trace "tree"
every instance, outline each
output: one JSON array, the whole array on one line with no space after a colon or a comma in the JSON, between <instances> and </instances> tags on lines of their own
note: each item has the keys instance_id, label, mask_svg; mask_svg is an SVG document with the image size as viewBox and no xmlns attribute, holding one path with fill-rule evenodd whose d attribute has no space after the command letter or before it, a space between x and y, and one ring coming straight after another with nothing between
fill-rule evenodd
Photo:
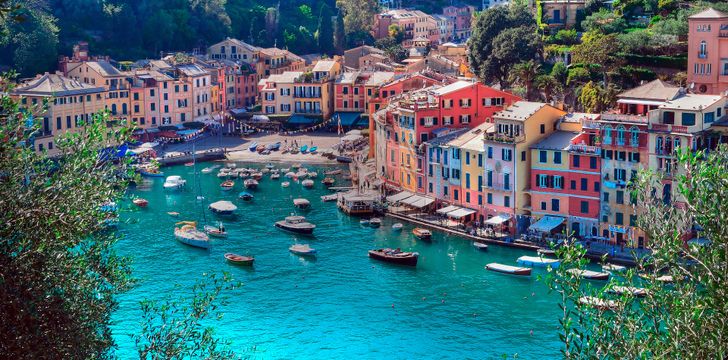
<instances>
[{"instance_id":1,"label":"tree","mask_svg":"<svg viewBox=\"0 0 728 360\"><path fill-rule=\"evenodd\" d=\"M531 99L532 90L534 82L540 71L540 64L532 60L528 60L517 64L509 71L509 81L512 83L517 83L525 87L525 94L527 99Z\"/></svg>"},{"instance_id":2,"label":"tree","mask_svg":"<svg viewBox=\"0 0 728 360\"><path fill-rule=\"evenodd\" d=\"M343 54L346 46L346 35L344 27L344 23L343 18L341 12L336 16L334 26L334 47L337 54Z\"/></svg>"},{"instance_id":3,"label":"tree","mask_svg":"<svg viewBox=\"0 0 728 360\"><path fill-rule=\"evenodd\" d=\"M588 16L581 23L582 28L586 31L598 31L605 34L619 33L629 26L622 16L618 15L611 11L606 9L601 9L601 10Z\"/></svg>"},{"instance_id":4,"label":"tree","mask_svg":"<svg viewBox=\"0 0 728 360\"><path fill-rule=\"evenodd\" d=\"M395 62L399 62L407 58L407 50L399 43L393 38L389 37L385 37L376 41L373 46L383 50L390 59Z\"/></svg>"},{"instance_id":5,"label":"tree","mask_svg":"<svg viewBox=\"0 0 728 360\"><path fill-rule=\"evenodd\" d=\"M334 39L332 15L330 8L326 3L323 3L320 9L318 26L316 34L316 38L319 51L324 54L331 55L334 48Z\"/></svg>"},{"instance_id":6,"label":"tree","mask_svg":"<svg viewBox=\"0 0 728 360\"><path fill-rule=\"evenodd\" d=\"M379 4L378 0L336 0L336 4L337 6L343 14L344 27L346 36L348 36L353 33L363 32L368 33L371 29L375 16L379 10Z\"/></svg>"},{"instance_id":7,"label":"tree","mask_svg":"<svg viewBox=\"0 0 728 360\"><path fill-rule=\"evenodd\" d=\"M553 95L561 91L562 87L560 83L554 76L550 75L543 74L537 76L535 80L536 87L543 93L544 97L544 101L549 102L552 100Z\"/></svg>"},{"instance_id":8,"label":"tree","mask_svg":"<svg viewBox=\"0 0 728 360\"><path fill-rule=\"evenodd\" d=\"M612 86L605 88L594 82L590 81L580 88L578 99L585 112L596 113L601 112L608 109L613 104L616 99L617 89Z\"/></svg>"},{"instance_id":9,"label":"tree","mask_svg":"<svg viewBox=\"0 0 728 360\"><path fill-rule=\"evenodd\" d=\"M4 58L23 76L29 77L55 67L58 51L58 34L59 30L56 24L56 19L50 14L42 3L32 3L26 4L22 2L10 1L4 8L8 10L23 5L23 10L15 9L22 21L14 21L11 17L10 21L0 20L0 29L4 35L0 37L0 45L4 45L8 51L3 53L0 58Z\"/></svg>"},{"instance_id":10,"label":"tree","mask_svg":"<svg viewBox=\"0 0 728 360\"><path fill-rule=\"evenodd\" d=\"M404 37L404 33L403 29L396 24L393 24L388 27L388 36L398 43L401 43Z\"/></svg>"},{"instance_id":11,"label":"tree","mask_svg":"<svg viewBox=\"0 0 728 360\"><path fill-rule=\"evenodd\" d=\"M542 49L539 36L535 33L535 29L531 27L516 27L518 28L507 29L501 32L493 39L491 56L481 65L481 77L486 81L499 81L502 87L507 87L507 83L510 67L514 64L530 60Z\"/></svg>"},{"instance_id":12,"label":"tree","mask_svg":"<svg viewBox=\"0 0 728 360\"><path fill-rule=\"evenodd\" d=\"M599 32L593 31L583 35L581 44L575 45L572 49L572 58L573 62L587 64L594 64L600 67L604 76L604 81L607 82L607 73L617 67L623 61L617 55L620 49L616 36L613 34L605 35Z\"/></svg>"},{"instance_id":13,"label":"tree","mask_svg":"<svg viewBox=\"0 0 728 360\"><path fill-rule=\"evenodd\" d=\"M551 70L551 71L550 75L562 85L566 85L567 81L568 71L567 67L564 62L559 61L554 64Z\"/></svg>"},{"instance_id":14,"label":"tree","mask_svg":"<svg viewBox=\"0 0 728 360\"><path fill-rule=\"evenodd\" d=\"M728 342L724 340L728 329L728 307L728 264L726 258L728 243L728 186L728 150L723 146L710 152L690 151L685 143L676 153L677 165L671 188L666 189L663 176L646 171L641 173L630 185L632 197L637 204L637 226L645 232L650 242L651 256L638 258L637 266L619 277L614 277L604 288L587 286L569 273L569 269L585 267L587 261L583 257L585 250L571 241L556 251L562 263L548 282L550 287L561 296L561 340L564 346L562 351L565 358L604 358L627 359L667 358L676 359L722 359L728 352ZM628 292L621 295L610 294L618 286L646 289L643 297L637 297ZM604 300L605 307L597 308L579 300L583 295ZM683 236L698 229L703 240L695 243L686 242ZM674 206L671 201L680 201L682 206ZM672 279L671 284L660 281Z\"/></svg>"}]
</instances>

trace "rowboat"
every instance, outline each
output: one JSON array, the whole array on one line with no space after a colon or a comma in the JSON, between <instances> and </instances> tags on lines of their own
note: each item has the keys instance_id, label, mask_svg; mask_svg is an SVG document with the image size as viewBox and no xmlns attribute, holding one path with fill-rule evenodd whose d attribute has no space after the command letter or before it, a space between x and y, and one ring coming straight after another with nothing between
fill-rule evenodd
<instances>
[{"instance_id":1,"label":"rowboat","mask_svg":"<svg viewBox=\"0 0 728 360\"><path fill-rule=\"evenodd\" d=\"M248 266L252 266L254 262L254 257L244 256L239 255L232 253L228 253L224 254L225 259L231 263L238 265Z\"/></svg>"},{"instance_id":2,"label":"rowboat","mask_svg":"<svg viewBox=\"0 0 728 360\"><path fill-rule=\"evenodd\" d=\"M272 151L276 151L280 149L281 144L280 142L276 142L274 143L273 143L266 145L266 150Z\"/></svg>"},{"instance_id":3,"label":"rowboat","mask_svg":"<svg viewBox=\"0 0 728 360\"><path fill-rule=\"evenodd\" d=\"M403 228L403 224L401 223L396 223L392 225L392 230L395 231L401 231Z\"/></svg>"},{"instance_id":4,"label":"rowboat","mask_svg":"<svg viewBox=\"0 0 728 360\"><path fill-rule=\"evenodd\" d=\"M261 180L263 176L262 172L253 172L255 173L251 173L251 177L256 180Z\"/></svg>"},{"instance_id":5,"label":"rowboat","mask_svg":"<svg viewBox=\"0 0 728 360\"><path fill-rule=\"evenodd\" d=\"M217 237L222 238L227 237L227 233L225 230L224 225L223 227L221 223L216 227L217 226L206 225L204 226L204 230L206 234L213 237Z\"/></svg>"},{"instance_id":6,"label":"rowboat","mask_svg":"<svg viewBox=\"0 0 728 360\"><path fill-rule=\"evenodd\" d=\"M183 221L175 224L178 225L182 225L181 227L175 228L174 233L176 239L180 242L187 245L200 248L208 249L210 246L209 237L204 233L196 229L196 222L192 221Z\"/></svg>"},{"instance_id":7,"label":"rowboat","mask_svg":"<svg viewBox=\"0 0 728 360\"><path fill-rule=\"evenodd\" d=\"M141 168L139 171L141 176L148 177L164 177L164 173L159 171L157 168L148 167L146 168Z\"/></svg>"},{"instance_id":8,"label":"rowboat","mask_svg":"<svg viewBox=\"0 0 728 360\"><path fill-rule=\"evenodd\" d=\"M605 272L598 272L589 270L579 269L573 268L566 271L573 275L578 276L584 279L593 280L607 280L610 274Z\"/></svg>"},{"instance_id":9,"label":"rowboat","mask_svg":"<svg viewBox=\"0 0 728 360\"><path fill-rule=\"evenodd\" d=\"M308 145L304 145L300 147L300 151L303 155L304 154L308 151Z\"/></svg>"},{"instance_id":10,"label":"rowboat","mask_svg":"<svg viewBox=\"0 0 728 360\"><path fill-rule=\"evenodd\" d=\"M225 180L220 186L222 191L229 191L233 189L235 184L234 181L230 180Z\"/></svg>"},{"instance_id":11,"label":"rowboat","mask_svg":"<svg viewBox=\"0 0 728 360\"><path fill-rule=\"evenodd\" d=\"M245 201L249 201L253 199L253 195L247 192L240 192L238 196L238 198L243 200Z\"/></svg>"},{"instance_id":12,"label":"rowboat","mask_svg":"<svg viewBox=\"0 0 728 360\"><path fill-rule=\"evenodd\" d=\"M369 226L376 228L380 227L382 222L380 218L372 218L369 222Z\"/></svg>"},{"instance_id":13,"label":"rowboat","mask_svg":"<svg viewBox=\"0 0 728 360\"><path fill-rule=\"evenodd\" d=\"M317 250L312 248L307 244L296 244L289 247L289 251L294 254L304 256L315 256L317 252Z\"/></svg>"},{"instance_id":14,"label":"rowboat","mask_svg":"<svg viewBox=\"0 0 728 360\"><path fill-rule=\"evenodd\" d=\"M402 252L399 248L395 249L385 248L384 249L370 250L368 252L368 256L373 259L396 264L410 266L416 266L418 261L419 253L415 252Z\"/></svg>"},{"instance_id":15,"label":"rowboat","mask_svg":"<svg viewBox=\"0 0 728 360\"><path fill-rule=\"evenodd\" d=\"M322 184L323 184L328 187L333 186L336 180L330 177L327 177L322 180Z\"/></svg>"},{"instance_id":16,"label":"rowboat","mask_svg":"<svg viewBox=\"0 0 728 360\"><path fill-rule=\"evenodd\" d=\"M607 290L608 292L619 295L630 294L636 297L642 297L646 296L649 292L649 290L644 288L640 288L627 286L615 286Z\"/></svg>"},{"instance_id":17,"label":"rowboat","mask_svg":"<svg viewBox=\"0 0 728 360\"><path fill-rule=\"evenodd\" d=\"M313 154L314 153L316 152L318 148L316 147L318 146L314 146L309 149L309 153Z\"/></svg>"},{"instance_id":18,"label":"rowboat","mask_svg":"<svg viewBox=\"0 0 728 360\"><path fill-rule=\"evenodd\" d=\"M513 266L497 263L490 263L485 266L485 269L496 272L507 274L523 276L530 276L531 272L531 268L523 267L519 267Z\"/></svg>"},{"instance_id":19,"label":"rowboat","mask_svg":"<svg viewBox=\"0 0 728 360\"><path fill-rule=\"evenodd\" d=\"M478 242L474 242L473 245L479 250L484 251L488 249L488 245L484 243Z\"/></svg>"},{"instance_id":20,"label":"rowboat","mask_svg":"<svg viewBox=\"0 0 728 360\"><path fill-rule=\"evenodd\" d=\"M422 240L430 240L432 235L431 231L427 229L421 228L414 228L412 232L416 237Z\"/></svg>"},{"instance_id":21,"label":"rowboat","mask_svg":"<svg viewBox=\"0 0 728 360\"><path fill-rule=\"evenodd\" d=\"M324 172L324 174L328 176L331 175L331 176L341 174L342 172L341 168L336 170L333 170Z\"/></svg>"},{"instance_id":22,"label":"rowboat","mask_svg":"<svg viewBox=\"0 0 728 360\"><path fill-rule=\"evenodd\" d=\"M598 298L599 297L587 296L579 298L579 303L596 308L602 310L613 310L617 309L619 304L617 301Z\"/></svg>"},{"instance_id":23,"label":"rowboat","mask_svg":"<svg viewBox=\"0 0 728 360\"><path fill-rule=\"evenodd\" d=\"M255 152L258 146L258 143L257 142L253 142L253 143L249 145L248 149L252 152Z\"/></svg>"},{"instance_id":24,"label":"rowboat","mask_svg":"<svg viewBox=\"0 0 728 360\"><path fill-rule=\"evenodd\" d=\"M296 198L298 199L294 199L293 202L294 206L300 209L309 209L310 207L310 201L304 198Z\"/></svg>"},{"instance_id":25,"label":"rowboat","mask_svg":"<svg viewBox=\"0 0 728 360\"><path fill-rule=\"evenodd\" d=\"M265 145L261 145L263 144L257 146L256 151L259 153L263 152L265 149Z\"/></svg>"},{"instance_id":26,"label":"rowboat","mask_svg":"<svg viewBox=\"0 0 728 360\"><path fill-rule=\"evenodd\" d=\"M627 267L614 264L606 264L602 265L602 270L606 272L622 272L626 270L626 268Z\"/></svg>"},{"instance_id":27,"label":"rowboat","mask_svg":"<svg viewBox=\"0 0 728 360\"><path fill-rule=\"evenodd\" d=\"M276 222L275 226L281 229L292 232L302 234L312 234L316 226L306 221L305 217L301 216L288 216L283 220Z\"/></svg>"},{"instance_id":28,"label":"rowboat","mask_svg":"<svg viewBox=\"0 0 728 360\"><path fill-rule=\"evenodd\" d=\"M271 170L275 167L272 163L268 163L265 167L266 169ZM278 144L280 144L279 142Z\"/></svg>"},{"instance_id":29,"label":"rowboat","mask_svg":"<svg viewBox=\"0 0 728 360\"><path fill-rule=\"evenodd\" d=\"M272 173L270 177L272 181L273 180L277 180L280 179L280 174L278 173Z\"/></svg>"},{"instance_id":30,"label":"rowboat","mask_svg":"<svg viewBox=\"0 0 728 360\"><path fill-rule=\"evenodd\" d=\"M244 184L245 188L252 189L253 189L257 188L258 184L258 181L254 179L250 178L252 179L246 179L244 182Z\"/></svg>"},{"instance_id":31,"label":"rowboat","mask_svg":"<svg viewBox=\"0 0 728 360\"><path fill-rule=\"evenodd\" d=\"M203 168L201 171L202 174L206 174L211 173L215 170L214 169L213 167L205 167L207 168Z\"/></svg>"},{"instance_id":32,"label":"rowboat","mask_svg":"<svg viewBox=\"0 0 728 360\"><path fill-rule=\"evenodd\" d=\"M210 204L208 208L214 213L221 215L232 215L237 208L234 204L229 201L221 200Z\"/></svg>"},{"instance_id":33,"label":"rowboat","mask_svg":"<svg viewBox=\"0 0 728 360\"><path fill-rule=\"evenodd\" d=\"M173 217L175 217L179 216L179 212L167 212L167 214Z\"/></svg>"},{"instance_id":34,"label":"rowboat","mask_svg":"<svg viewBox=\"0 0 728 360\"><path fill-rule=\"evenodd\" d=\"M135 198L137 199L133 199L132 202L139 207L143 208L147 207L148 203L149 202L145 199L141 198Z\"/></svg>"},{"instance_id":35,"label":"rowboat","mask_svg":"<svg viewBox=\"0 0 728 360\"><path fill-rule=\"evenodd\" d=\"M541 257L529 256L522 256L517 259L518 264L526 266L541 267L545 267L558 268L560 261L557 259L553 259Z\"/></svg>"},{"instance_id":36,"label":"rowboat","mask_svg":"<svg viewBox=\"0 0 728 360\"><path fill-rule=\"evenodd\" d=\"M314 171L312 171L307 173L307 177L313 179L318 177L318 173Z\"/></svg>"}]
</instances>

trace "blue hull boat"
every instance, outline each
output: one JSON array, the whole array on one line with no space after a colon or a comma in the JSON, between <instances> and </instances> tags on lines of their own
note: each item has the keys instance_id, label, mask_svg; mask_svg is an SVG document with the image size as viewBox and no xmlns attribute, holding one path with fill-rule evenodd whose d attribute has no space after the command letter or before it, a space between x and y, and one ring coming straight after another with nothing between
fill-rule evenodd
<instances>
[{"instance_id":1,"label":"blue hull boat","mask_svg":"<svg viewBox=\"0 0 728 360\"><path fill-rule=\"evenodd\" d=\"M310 148L309 151L311 153L315 153L317 151L317 147L315 146L314 146Z\"/></svg>"},{"instance_id":2,"label":"blue hull boat","mask_svg":"<svg viewBox=\"0 0 728 360\"><path fill-rule=\"evenodd\" d=\"M257 142L252 142L254 143L250 144L249 149L251 152L255 152L258 145Z\"/></svg>"},{"instance_id":3,"label":"blue hull boat","mask_svg":"<svg viewBox=\"0 0 728 360\"><path fill-rule=\"evenodd\" d=\"M272 151L276 151L280 149L281 143L279 142L275 142L277 143L268 144L266 147L266 149Z\"/></svg>"},{"instance_id":4,"label":"blue hull boat","mask_svg":"<svg viewBox=\"0 0 728 360\"><path fill-rule=\"evenodd\" d=\"M238 197L243 200L248 201L252 200L253 199L253 195L247 192L241 192Z\"/></svg>"},{"instance_id":5,"label":"blue hull boat","mask_svg":"<svg viewBox=\"0 0 728 360\"><path fill-rule=\"evenodd\" d=\"M300 147L300 151L303 155L304 154L306 153L308 149L308 145L304 145Z\"/></svg>"}]
</instances>

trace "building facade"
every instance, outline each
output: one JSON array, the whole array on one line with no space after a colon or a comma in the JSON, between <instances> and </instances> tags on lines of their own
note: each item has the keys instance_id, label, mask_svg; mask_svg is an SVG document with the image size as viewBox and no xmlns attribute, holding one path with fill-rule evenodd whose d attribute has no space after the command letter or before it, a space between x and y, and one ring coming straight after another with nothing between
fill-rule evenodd
<instances>
[{"instance_id":1,"label":"building facade","mask_svg":"<svg viewBox=\"0 0 728 360\"><path fill-rule=\"evenodd\" d=\"M725 94L728 89L728 14L710 8L688 17L689 32L688 37L688 83L693 91L700 94Z\"/></svg>"}]
</instances>

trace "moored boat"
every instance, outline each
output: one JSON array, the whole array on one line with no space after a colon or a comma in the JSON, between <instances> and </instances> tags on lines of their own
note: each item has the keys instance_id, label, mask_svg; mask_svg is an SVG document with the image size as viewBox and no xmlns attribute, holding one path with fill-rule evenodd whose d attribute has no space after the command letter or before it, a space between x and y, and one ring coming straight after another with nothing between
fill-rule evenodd
<instances>
[{"instance_id":1,"label":"moored boat","mask_svg":"<svg viewBox=\"0 0 728 360\"><path fill-rule=\"evenodd\" d=\"M253 172L255 173L251 173L251 177L255 180L261 180L263 176L264 175L260 172Z\"/></svg>"},{"instance_id":2,"label":"moored boat","mask_svg":"<svg viewBox=\"0 0 728 360\"><path fill-rule=\"evenodd\" d=\"M225 180L220 186L222 191L229 191L233 189L235 185L234 181L230 180Z\"/></svg>"},{"instance_id":3,"label":"moored boat","mask_svg":"<svg viewBox=\"0 0 728 360\"><path fill-rule=\"evenodd\" d=\"M372 227L376 228L380 227L382 222L380 218L372 218L371 220L370 218L369 225Z\"/></svg>"},{"instance_id":4,"label":"moored boat","mask_svg":"<svg viewBox=\"0 0 728 360\"><path fill-rule=\"evenodd\" d=\"M602 265L602 270L605 272L611 272L609 273L616 272L622 272L626 271L626 267L614 264L607 263L607 264Z\"/></svg>"},{"instance_id":5,"label":"moored boat","mask_svg":"<svg viewBox=\"0 0 728 360\"><path fill-rule=\"evenodd\" d=\"M303 155L304 154L308 151L308 145L304 145L300 147L300 151Z\"/></svg>"},{"instance_id":6,"label":"moored boat","mask_svg":"<svg viewBox=\"0 0 728 360\"><path fill-rule=\"evenodd\" d=\"M617 309L619 304L617 301L613 300L604 299L592 296L584 296L579 298L579 302L584 305L591 306L598 309L603 310L613 310Z\"/></svg>"},{"instance_id":7,"label":"moored boat","mask_svg":"<svg viewBox=\"0 0 728 360\"><path fill-rule=\"evenodd\" d=\"M303 187L308 188L312 188L314 185L314 181L309 179L305 179L307 180L303 180L301 184L302 184Z\"/></svg>"},{"instance_id":8,"label":"moored boat","mask_svg":"<svg viewBox=\"0 0 728 360\"><path fill-rule=\"evenodd\" d=\"M317 146L314 146L309 149L309 153L313 154L316 153L317 149L318 149Z\"/></svg>"},{"instance_id":9,"label":"moored boat","mask_svg":"<svg viewBox=\"0 0 728 360\"><path fill-rule=\"evenodd\" d=\"M265 168L269 170L272 170L275 166L271 163L267 163L269 164L266 164Z\"/></svg>"},{"instance_id":10,"label":"moored boat","mask_svg":"<svg viewBox=\"0 0 728 360\"><path fill-rule=\"evenodd\" d=\"M296 233L303 234L312 234L316 226L313 224L306 221L305 217L301 216L288 216L283 220L275 222L275 226L281 229Z\"/></svg>"},{"instance_id":11,"label":"moored boat","mask_svg":"<svg viewBox=\"0 0 728 360\"><path fill-rule=\"evenodd\" d=\"M318 173L314 171L312 171L307 173L307 177L311 179L314 179L318 177Z\"/></svg>"},{"instance_id":12,"label":"moored boat","mask_svg":"<svg viewBox=\"0 0 728 360\"><path fill-rule=\"evenodd\" d=\"M207 168L203 168L201 171L202 174L208 174L213 172L214 170L214 168L212 167L205 167Z\"/></svg>"},{"instance_id":13,"label":"moored boat","mask_svg":"<svg viewBox=\"0 0 728 360\"><path fill-rule=\"evenodd\" d=\"M244 182L244 184L245 188L249 189L253 189L257 188L258 184L258 181L252 178L250 179L246 179Z\"/></svg>"},{"instance_id":14,"label":"moored boat","mask_svg":"<svg viewBox=\"0 0 728 360\"><path fill-rule=\"evenodd\" d=\"M188 162L184 164L184 166L189 167L190 167L194 166L194 162Z\"/></svg>"},{"instance_id":15,"label":"moored boat","mask_svg":"<svg viewBox=\"0 0 728 360\"><path fill-rule=\"evenodd\" d=\"M573 268L566 271L573 275L578 276L584 279L591 280L607 280L610 274L606 272L598 272L589 270Z\"/></svg>"},{"instance_id":16,"label":"moored boat","mask_svg":"<svg viewBox=\"0 0 728 360\"><path fill-rule=\"evenodd\" d=\"M360 225L368 226L369 224L369 220L367 219L361 219L360 221Z\"/></svg>"},{"instance_id":17,"label":"moored boat","mask_svg":"<svg viewBox=\"0 0 728 360\"><path fill-rule=\"evenodd\" d=\"M353 159L351 157L347 156L336 156L336 160L339 162L344 163L349 163L353 162Z\"/></svg>"},{"instance_id":18,"label":"moored boat","mask_svg":"<svg viewBox=\"0 0 728 360\"><path fill-rule=\"evenodd\" d=\"M321 200L324 202L336 201L338 196L337 194L328 194L330 195L325 195L321 196Z\"/></svg>"},{"instance_id":19,"label":"moored boat","mask_svg":"<svg viewBox=\"0 0 728 360\"><path fill-rule=\"evenodd\" d=\"M342 173L342 170L340 169L335 169L337 170L326 171L325 170L324 175L329 176L337 175Z\"/></svg>"},{"instance_id":20,"label":"moored boat","mask_svg":"<svg viewBox=\"0 0 728 360\"><path fill-rule=\"evenodd\" d=\"M289 247L289 251L294 254L304 256L315 256L317 252L317 250L312 248L307 244L295 244Z\"/></svg>"},{"instance_id":21,"label":"moored boat","mask_svg":"<svg viewBox=\"0 0 728 360\"><path fill-rule=\"evenodd\" d=\"M135 205L139 207L144 208L148 206L148 200L141 198L135 198L137 199L133 199L132 201Z\"/></svg>"},{"instance_id":22,"label":"moored boat","mask_svg":"<svg viewBox=\"0 0 728 360\"><path fill-rule=\"evenodd\" d=\"M543 248L539 248L536 252L540 255L547 256L555 256L555 250Z\"/></svg>"},{"instance_id":23,"label":"moored boat","mask_svg":"<svg viewBox=\"0 0 728 360\"><path fill-rule=\"evenodd\" d=\"M477 242L472 243L474 244L472 245L477 248L479 250L484 251L488 249L488 245L484 243L475 241Z\"/></svg>"},{"instance_id":24,"label":"moored boat","mask_svg":"<svg viewBox=\"0 0 728 360\"><path fill-rule=\"evenodd\" d=\"M222 200L210 204L208 208L213 212L219 215L232 215L237 208L234 204L229 201Z\"/></svg>"},{"instance_id":25,"label":"moored boat","mask_svg":"<svg viewBox=\"0 0 728 360\"><path fill-rule=\"evenodd\" d=\"M251 152L255 152L258 146L258 143L256 142L254 142L250 144L248 148Z\"/></svg>"},{"instance_id":26,"label":"moored boat","mask_svg":"<svg viewBox=\"0 0 728 360\"><path fill-rule=\"evenodd\" d=\"M277 180L281 178L280 174L276 172L277 173L272 173L270 177L272 181L273 180Z\"/></svg>"},{"instance_id":27,"label":"moored boat","mask_svg":"<svg viewBox=\"0 0 728 360\"><path fill-rule=\"evenodd\" d=\"M175 190L179 189L185 186L187 181L183 179L179 176L175 175L172 176L168 176L165 180L165 184L164 182L163 187L164 189Z\"/></svg>"},{"instance_id":28,"label":"moored boat","mask_svg":"<svg viewBox=\"0 0 728 360\"><path fill-rule=\"evenodd\" d=\"M538 256L522 256L517 259L518 264L526 266L541 267L550 267L554 269L559 267L560 262L558 259L554 259L546 258Z\"/></svg>"},{"instance_id":29,"label":"moored boat","mask_svg":"<svg viewBox=\"0 0 728 360\"><path fill-rule=\"evenodd\" d=\"M248 266L252 266L254 262L254 257L238 255L233 253L228 253L224 254L224 256L227 261L234 264L239 265Z\"/></svg>"},{"instance_id":30,"label":"moored boat","mask_svg":"<svg viewBox=\"0 0 728 360\"><path fill-rule=\"evenodd\" d=\"M416 237L422 240L430 240L432 235L431 231L427 229L421 228L414 228L412 232Z\"/></svg>"},{"instance_id":31,"label":"moored boat","mask_svg":"<svg viewBox=\"0 0 728 360\"><path fill-rule=\"evenodd\" d=\"M330 177L327 177L322 180L322 184L323 184L328 187L333 186L336 180Z\"/></svg>"},{"instance_id":32,"label":"moored boat","mask_svg":"<svg viewBox=\"0 0 728 360\"><path fill-rule=\"evenodd\" d=\"M391 226L392 230L397 231L401 231L403 228L403 224L401 223L396 223Z\"/></svg>"},{"instance_id":33,"label":"moored boat","mask_svg":"<svg viewBox=\"0 0 728 360\"><path fill-rule=\"evenodd\" d=\"M523 267L519 267L513 266L497 263L489 263L484 267L488 270L501 273L522 276L530 276L532 268Z\"/></svg>"},{"instance_id":34,"label":"moored boat","mask_svg":"<svg viewBox=\"0 0 728 360\"><path fill-rule=\"evenodd\" d=\"M266 145L266 150L272 151L276 151L280 149L281 144L280 142L276 142L274 143L273 143Z\"/></svg>"},{"instance_id":35,"label":"moored boat","mask_svg":"<svg viewBox=\"0 0 728 360\"><path fill-rule=\"evenodd\" d=\"M286 181L285 181L281 183L281 186L284 187L288 187L290 186L290 182Z\"/></svg>"},{"instance_id":36,"label":"moored boat","mask_svg":"<svg viewBox=\"0 0 728 360\"><path fill-rule=\"evenodd\" d=\"M644 288L640 288L627 286L615 286L607 290L608 292L619 295L630 294L635 297L642 297L646 296L649 292L649 290Z\"/></svg>"},{"instance_id":37,"label":"moored boat","mask_svg":"<svg viewBox=\"0 0 728 360\"><path fill-rule=\"evenodd\" d=\"M253 199L254 198L253 195L247 192L240 192L238 196L238 198L245 201L249 201Z\"/></svg>"},{"instance_id":38,"label":"moored boat","mask_svg":"<svg viewBox=\"0 0 728 360\"><path fill-rule=\"evenodd\" d=\"M401 265L412 266L416 266L419 257L419 253L415 252L402 252L399 248L395 249L385 248L383 249L369 250L368 255L370 258L382 261Z\"/></svg>"},{"instance_id":39,"label":"moored boat","mask_svg":"<svg viewBox=\"0 0 728 360\"><path fill-rule=\"evenodd\" d=\"M187 245L200 248L208 249L210 246L209 237L204 233L196 229L196 222L192 221L183 221L175 224L178 225L183 225L180 227L176 227L174 231L175 238L180 242Z\"/></svg>"},{"instance_id":40,"label":"moored boat","mask_svg":"<svg viewBox=\"0 0 728 360\"><path fill-rule=\"evenodd\" d=\"M221 222L216 226L206 225L203 227L206 234L213 237L218 237L222 238L227 237L227 233L224 227Z\"/></svg>"},{"instance_id":41,"label":"moored boat","mask_svg":"<svg viewBox=\"0 0 728 360\"><path fill-rule=\"evenodd\" d=\"M309 209L310 207L310 201L304 198L296 198L298 199L294 199L293 202L294 206L300 209Z\"/></svg>"}]
</instances>

